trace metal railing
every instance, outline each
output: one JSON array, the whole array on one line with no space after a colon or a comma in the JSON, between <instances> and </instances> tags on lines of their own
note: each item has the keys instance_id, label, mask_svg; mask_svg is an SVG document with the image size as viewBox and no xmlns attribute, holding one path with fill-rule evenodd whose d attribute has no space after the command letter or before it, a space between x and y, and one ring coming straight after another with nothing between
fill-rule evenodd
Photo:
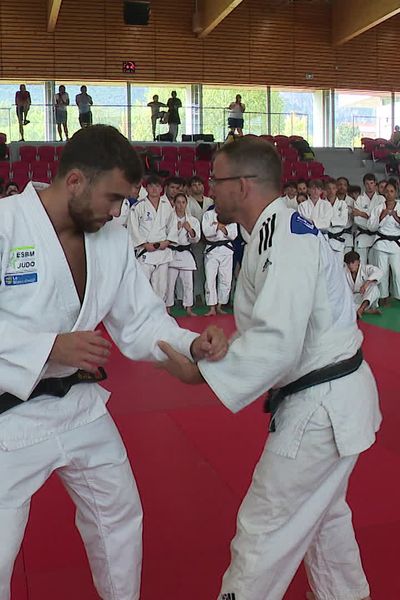
<instances>
[{"instance_id":1,"label":"metal railing","mask_svg":"<svg viewBox=\"0 0 400 600\"><path fill-rule=\"evenodd\" d=\"M94 104L91 108L94 123L101 123L113 125L131 140L144 141L153 141L150 107L139 104L104 105ZM309 115L304 113L275 113L247 111L244 114L244 133L260 135L269 133L273 134L300 135L309 139ZM229 110L226 108L207 106L188 105L181 108L180 113L179 140L182 134L201 133L193 130L194 114L198 115L200 109L202 116L203 132L213 134L216 141L222 141L226 138L228 131L228 118ZM30 123L24 129L26 141L57 141L57 133L54 106L49 104L32 104L28 116ZM0 131L6 133L8 141L14 141L20 138L18 121L15 106L9 107L0 107ZM80 128L78 107L72 104L67 109L69 134L71 135ZM167 133L168 125L157 121L156 134Z\"/></svg>"}]
</instances>

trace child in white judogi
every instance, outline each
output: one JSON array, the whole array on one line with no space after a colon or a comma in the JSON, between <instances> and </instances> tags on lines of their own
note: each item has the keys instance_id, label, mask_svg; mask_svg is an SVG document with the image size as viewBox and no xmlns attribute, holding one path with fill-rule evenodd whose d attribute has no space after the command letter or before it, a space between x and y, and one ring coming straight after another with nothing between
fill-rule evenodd
<instances>
[{"instance_id":1,"label":"child in white judogi","mask_svg":"<svg viewBox=\"0 0 400 600\"><path fill-rule=\"evenodd\" d=\"M321 180L311 180L309 184L309 199L306 200L298 205L298 211L301 216L313 222L317 228L324 232L330 227L333 213L331 204L324 199L321 198L323 191L323 185Z\"/></svg>"},{"instance_id":2,"label":"child in white judogi","mask_svg":"<svg viewBox=\"0 0 400 600\"><path fill-rule=\"evenodd\" d=\"M136 205L130 212L130 218L128 227L135 250L136 256L155 293L166 302L168 265L172 258L172 252L169 246L171 241L177 241L170 234L169 223L173 211L168 200L164 200L160 197L162 189L161 180L153 175L148 178L147 185L147 197Z\"/></svg>"},{"instance_id":3,"label":"child in white judogi","mask_svg":"<svg viewBox=\"0 0 400 600\"><path fill-rule=\"evenodd\" d=\"M345 246L344 230L348 221L348 208L346 202L337 198L337 185L335 180L331 179L325 183L325 189L327 196L327 200L330 204L332 208L332 212L330 225L326 233L330 245L332 249L337 255L342 263L343 259Z\"/></svg>"},{"instance_id":4,"label":"child in white judogi","mask_svg":"<svg viewBox=\"0 0 400 600\"><path fill-rule=\"evenodd\" d=\"M297 195L297 187L295 181L288 181L283 187L283 197L287 205L287 207L297 211L298 210Z\"/></svg>"},{"instance_id":5,"label":"child in white judogi","mask_svg":"<svg viewBox=\"0 0 400 600\"><path fill-rule=\"evenodd\" d=\"M219 223L215 209L213 208L205 212L202 219L202 227L203 233L207 241L204 257L205 274L206 278L205 287L206 304L211 308L205 316L212 316L217 313L223 313L222 309L222 305L228 303L232 281L233 261L233 246L231 242L237 237L238 232L236 223L224 225Z\"/></svg>"},{"instance_id":6,"label":"child in white judogi","mask_svg":"<svg viewBox=\"0 0 400 600\"><path fill-rule=\"evenodd\" d=\"M196 264L194 256L191 249L191 245L199 242L201 234L200 224L199 220L191 215L187 211L187 198L183 193L179 193L175 196L174 205L174 209L169 226L171 232L175 230L177 243L170 246L172 253L172 260L168 264L168 279L167 298L166 305L168 309L174 305L174 300L175 286L178 276L182 282L183 292L183 306L189 316L198 316L191 310L194 302L193 291L193 273L196 269Z\"/></svg>"},{"instance_id":7,"label":"child in white judogi","mask_svg":"<svg viewBox=\"0 0 400 600\"><path fill-rule=\"evenodd\" d=\"M349 251L344 257L346 280L353 294L354 301L358 317L361 317L364 312L375 314L380 314L378 305L380 294L378 284L383 275L382 270L372 265L366 265L361 263L359 254L354 251Z\"/></svg>"},{"instance_id":8,"label":"child in white judogi","mask_svg":"<svg viewBox=\"0 0 400 600\"><path fill-rule=\"evenodd\" d=\"M386 199L385 203L377 205L372 211L368 223L369 229L377 233L376 240L373 247L374 253L374 261L379 268L384 272L379 285L381 296L385 305L389 297L389 275L391 271L391 285L394 297L400 300L400 204L397 200L397 189L396 184L392 182L388 182L385 189L385 193Z\"/></svg>"}]
</instances>

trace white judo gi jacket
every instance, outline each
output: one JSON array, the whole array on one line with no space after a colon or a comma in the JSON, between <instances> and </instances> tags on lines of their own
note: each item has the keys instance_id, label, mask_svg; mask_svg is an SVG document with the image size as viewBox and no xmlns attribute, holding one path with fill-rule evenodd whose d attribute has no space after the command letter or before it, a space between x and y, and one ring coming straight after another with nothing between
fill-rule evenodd
<instances>
[{"instance_id":1,"label":"white judo gi jacket","mask_svg":"<svg viewBox=\"0 0 400 600\"><path fill-rule=\"evenodd\" d=\"M217 228L217 215L214 208L205 212L202 219L202 230L205 237L208 242L217 242L226 240L228 241L232 241L237 237L238 233L237 224L233 223L225 225L227 231L227 235L221 230ZM220 246L213 248L209 254L215 255L225 255L233 254L233 251L226 246Z\"/></svg>"},{"instance_id":2,"label":"white judo gi jacket","mask_svg":"<svg viewBox=\"0 0 400 600\"><path fill-rule=\"evenodd\" d=\"M312 221L317 228L326 231L330 226L332 219L333 210L329 201L320 199L314 204L311 199L309 199L299 204L298 209L299 214L306 219Z\"/></svg>"},{"instance_id":3,"label":"white judo gi jacket","mask_svg":"<svg viewBox=\"0 0 400 600\"><path fill-rule=\"evenodd\" d=\"M179 328L175 321L166 314L162 301L155 295L133 255L126 229L110 221L97 233L84 234L87 265L87 279L84 299L81 305L65 255L54 229L31 182L22 194L1 200L0 209L0 255L1 259L0 288L0 393L8 392L25 401L41 378L70 376L76 369L47 361L57 334L75 331L95 330L102 321L118 348L128 357L135 360L164 360L165 356L157 346L159 339L165 339L190 358L190 346L197 334ZM41 396L23 403L0 415L0 450L13 450L40 442L60 433L91 422L106 413L106 402L111 394L97 383L74 385L64 398Z\"/></svg>"},{"instance_id":4,"label":"white judo gi jacket","mask_svg":"<svg viewBox=\"0 0 400 600\"><path fill-rule=\"evenodd\" d=\"M354 222L357 227L358 231L356 231L355 240L355 248L370 248L373 244L375 240L375 236L364 233L359 229L370 230L368 219L363 217L355 216L354 218ZM385 197L375 193L371 198L365 193L358 197L354 204L354 208L359 210L368 214L369 217L373 209L381 204L385 204Z\"/></svg>"},{"instance_id":5,"label":"white judo gi jacket","mask_svg":"<svg viewBox=\"0 0 400 600\"><path fill-rule=\"evenodd\" d=\"M330 225L327 230L327 233L336 234L341 234L347 225L348 221L348 206L344 200L340 200L336 197L334 204L331 204L332 210L331 220ZM340 251L344 250L345 242L341 242L340 240L328 236L329 244L334 251ZM338 236L345 240L344 235L340 235Z\"/></svg>"},{"instance_id":6,"label":"white judo gi jacket","mask_svg":"<svg viewBox=\"0 0 400 600\"><path fill-rule=\"evenodd\" d=\"M202 361L198 363L202 375L221 401L233 412L237 412L273 387L281 387L312 371L353 356L362 344L362 334L357 326L352 295L346 281L342 266L332 252L324 236L309 222L296 213L287 209L283 200L279 198L266 207L261 214L248 238L235 295L234 310L237 332L224 359L214 364ZM354 374L342 380L343 394L332 401L324 401L321 385L315 394L312 388L287 397L275 415L276 431L269 436L269 451L291 458L296 457L304 431L311 416L320 405L324 406L330 417L339 454L343 456L357 454L372 445L381 420L376 389L367 365L368 378L359 373L362 384ZM346 386L345 379L356 378L356 384ZM330 383L323 384L330 390Z\"/></svg>"},{"instance_id":7,"label":"white judo gi jacket","mask_svg":"<svg viewBox=\"0 0 400 600\"><path fill-rule=\"evenodd\" d=\"M387 215L380 221L380 215L386 207L386 203L377 206L372 210L368 222L368 226L371 231L376 231L386 236L400 237L400 225L391 215ZM374 249L380 252L383 252L391 254L400 254L400 245L394 241L379 239L378 236L374 244ZM400 202L397 202L394 209L398 216L400 216Z\"/></svg>"},{"instance_id":8,"label":"white judo gi jacket","mask_svg":"<svg viewBox=\"0 0 400 600\"><path fill-rule=\"evenodd\" d=\"M169 225L170 232L174 232L174 237L176 236L177 241L176 245L187 246L188 250L179 252L172 249L172 259L168 266L172 268L187 270L196 270L196 263L193 255L190 250L192 244L196 244L200 240L201 232L200 222L194 217L187 213L184 218L179 219L176 213L173 211ZM178 225L179 221L183 222L186 221L190 224L196 235L193 239L186 230L182 226L178 231Z\"/></svg>"},{"instance_id":9,"label":"white judo gi jacket","mask_svg":"<svg viewBox=\"0 0 400 600\"><path fill-rule=\"evenodd\" d=\"M176 238L170 230L170 220L173 210L169 202L161 197L159 203L157 211L147 197L141 201L130 211L130 218L129 229L135 250L142 255L137 259L141 262L151 265L159 265L172 261L172 252L169 248L141 254L141 246L145 243L157 243L161 241L168 240L176 243Z\"/></svg>"},{"instance_id":10,"label":"white judo gi jacket","mask_svg":"<svg viewBox=\"0 0 400 600\"><path fill-rule=\"evenodd\" d=\"M187 209L189 213L197 219L201 224L203 214L214 204L214 201L210 198L206 196L203 196L203 203L201 206L194 197L188 195L188 202Z\"/></svg>"},{"instance_id":11,"label":"white judo gi jacket","mask_svg":"<svg viewBox=\"0 0 400 600\"><path fill-rule=\"evenodd\" d=\"M383 276L383 271L379 268L373 265L360 263L360 264L355 281L347 265L344 265L345 276L350 289L352 291L355 305L357 310L360 307L364 300L368 300L371 308L375 308L378 304L379 298L379 293L378 284ZM362 286L367 281L376 281L376 285L368 287L365 293L363 295L360 290Z\"/></svg>"},{"instance_id":12,"label":"white judo gi jacket","mask_svg":"<svg viewBox=\"0 0 400 600\"><path fill-rule=\"evenodd\" d=\"M291 198L287 195L283 196L282 197L286 204L287 208L292 209L297 211L298 209L297 196L295 196L292 198Z\"/></svg>"}]
</instances>

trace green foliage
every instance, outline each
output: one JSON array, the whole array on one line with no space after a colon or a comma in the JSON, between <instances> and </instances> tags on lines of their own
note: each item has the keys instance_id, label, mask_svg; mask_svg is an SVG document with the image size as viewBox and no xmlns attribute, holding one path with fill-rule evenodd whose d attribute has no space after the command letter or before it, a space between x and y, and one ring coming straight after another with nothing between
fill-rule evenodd
<instances>
[{"instance_id":1,"label":"green foliage","mask_svg":"<svg viewBox=\"0 0 400 600\"><path fill-rule=\"evenodd\" d=\"M340 147L348 147L361 146L361 135L359 127L354 127L349 123L343 122L338 124L335 131L335 146Z\"/></svg>"}]
</instances>

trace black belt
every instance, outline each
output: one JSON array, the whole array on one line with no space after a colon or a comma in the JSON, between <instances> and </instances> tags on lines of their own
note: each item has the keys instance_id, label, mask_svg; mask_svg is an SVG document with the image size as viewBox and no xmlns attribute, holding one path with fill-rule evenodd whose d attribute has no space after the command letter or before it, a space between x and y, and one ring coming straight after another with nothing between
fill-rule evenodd
<instances>
[{"instance_id":1,"label":"black belt","mask_svg":"<svg viewBox=\"0 0 400 600\"><path fill-rule=\"evenodd\" d=\"M358 370L363 361L363 356L361 347L355 355L348 359L343 360L337 363L334 363L313 371L305 375L283 387L269 390L268 395L264 404L264 412L271 413L270 431L275 431L274 415L282 402L286 397L317 385L338 379L346 376Z\"/></svg>"},{"instance_id":2,"label":"black belt","mask_svg":"<svg viewBox=\"0 0 400 600\"><path fill-rule=\"evenodd\" d=\"M352 234L353 232L353 227L351 226L347 228L342 231L341 234Z\"/></svg>"},{"instance_id":3,"label":"black belt","mask_svg":"<svg viewBox=\"0 0 400 600\"><path fill-rule=\"evenodd\" d=\"M390 236L383 234L379 232L376 232L376 235L378 239L376 239L373 245L374 246L377 242L381 240L387 241L391 241L395 242L400 248L400 236Z\"/></svg>"},{"instance_id":4,"label":"black belt","mask_svg":"<svg viewBox=\"0 0 400 600\"><path fill-rule=\"evenodd\" d=\"M222 240L218 241L212 242L207 241L207 246L205 252L205 254L207 254L217 247L225 246L230 249L228 250L234 251L234 247L232 242L227 240Z\"/></svg>"},{"instance_id":5,"label":"black belt","mask_svg":"<svg viewBox=\"0 0 400 600\"><path fill-rule=\"evenodd\" d=\"M329 239L334 239L340 242L345 242L345 238L341 237L344 232L344 230L341 231L336 233L335 233L328 231L326 232L328 236Z\"/></svg>"},{"instance_id":6,"label":"black belt","mask_svg":"<svg viewBox=\"0 0 400 600\"><path fill-rule=\"evenodd\" d=\"M78 370L72 375L61 378L52 378L42 379L33 390L28 399L29 400L42 395L48 395L62 398L68 393L72 386L81 383L96 383L104 380L108 377L105 371L101 366L98 369L100 375L96 375L83 370ZM24 403L24 401L10 393L7 392L0 395L0 414L20 404Z\"/></svg>"},{"instance_id":7,"label":"black belt","mask_svg":"<svg viewBox=\"0 0 400 600\"><path fill-rule=\"evenodd\" d=\"M142 248L136 255L136 259L138 259L146 253L148 251L144 248ZM155 249L159 249L160 245L160 243L158 242L154 243L152 243Z\"/></svg>"},{"instance_id":8,"label":"black belt","mask_svg":"<svg viewBox=\"0 0 400 600\"><path fill-rule=\"evenodd\" d=\"M365 234L371 236L375 236L376 234L376 233L358 226L358 230L356 234L356 237L361 234Z\"/></svg>"}]
</instances>

